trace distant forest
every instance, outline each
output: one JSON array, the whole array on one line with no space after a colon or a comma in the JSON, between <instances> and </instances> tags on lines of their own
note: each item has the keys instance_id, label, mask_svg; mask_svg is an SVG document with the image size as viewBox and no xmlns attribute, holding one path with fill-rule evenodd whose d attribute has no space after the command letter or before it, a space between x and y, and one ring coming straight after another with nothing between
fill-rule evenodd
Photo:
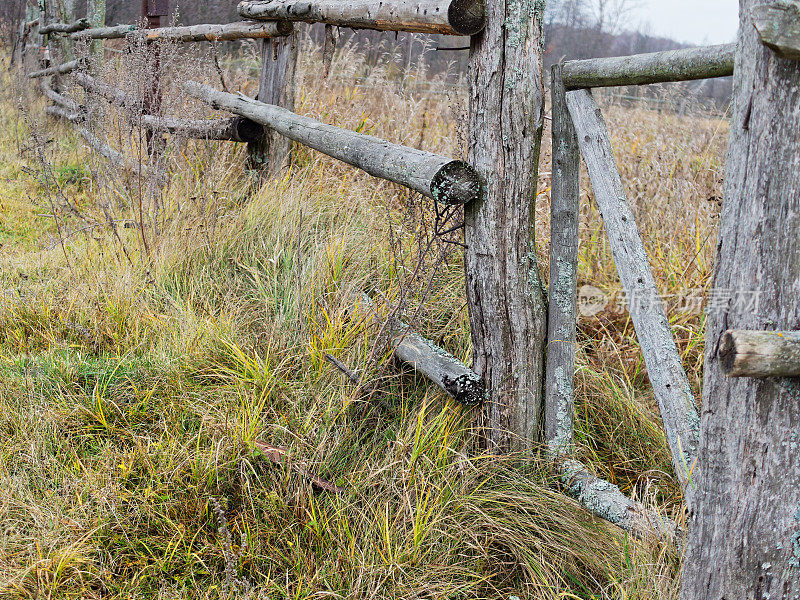
<instances>
[{"instance_id":1,"label":"distant forest","mask_svg":"<svg viewBox=\"0 0 800 600\"><path fill-rule=\"evenodd\" d=\"M687 46L673 40L633 30L633 10L638 4L637 0L555 0L547 3L545 19L545 73L549 72L550 65L564 59L617 56L682 48ZM462 49L468 45L467 39L428 35L370 31L341 32L340 39L356 44L369 55L368 62L376 63L388 50L402 63L409 65L417 62L424 51L424 60L433 72L441 73L447 71L456 75L466 72L468 52ZM237 21L236 0L169 0L171 13L179 24L215 23ZM701 98L711 100L719 106L726 106L731 96L731 78L725 78L691 83L677 84ZM134 23L140 16L141 0L107 0L107 24ZM316 25L311 28L311 37L320 42L323 38L322 26ZM86 0L76 0L77 15L85 14ZM647 94L651 91L631 89L630 93Z\"/></svg>"}]
</instances>

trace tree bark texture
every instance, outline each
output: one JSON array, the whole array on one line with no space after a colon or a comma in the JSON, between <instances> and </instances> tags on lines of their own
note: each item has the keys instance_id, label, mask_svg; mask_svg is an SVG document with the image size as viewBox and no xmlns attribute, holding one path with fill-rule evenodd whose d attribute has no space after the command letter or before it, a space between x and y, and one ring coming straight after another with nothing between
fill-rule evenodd
<instances>
[{"instance_id":1,"label":"tree bark texture","mask_svg":"<svg viewBox=\"0 0 800 600\"><path fill-rule=\"evenodd\" d=\"M239 3L238 13L245 18L303 21L311 23L319 22L341 27L362 28L390 31L401 31L451 35L474 35L484 27L485 0L286 0L246 1Z\"/></svg>"},{"instance_id":2,"label":"tree bark texture","mask_svg":"<svg viewBox=\"0 0 800 600\"><path fill-rule=\"evenodd\" d=\"M473 38L470 55L469 162L487 182L484 198L465 207L465 242L466 292L471 324L474 370L487 384L488 400L477 420L483 432L481 442L489 451L502 453L530 448L541 438L542 402L544 387L544 349L546 330L546 305L535 253L534 236L534 211L544 103L542 83L542 26L543 2L532 0L489 0L486 5L486 28Z\"/></svg>"},{"instance_id":3,"label":"tree bark texture","mask_svg":"<svg viewBox=\"0 0 800 600\"><path fill-rule=\"evenodd\" d=\"M736 57L733 104L723 203L712 293L726 301L724 310L710 310L707 317L699 485L691 521L681 591L682 600L794 600L800 596L800 378L726 378L718 352L724 334L731 329L765 331L800 330L800 135L800 62L783 59L763 45L750 15L754 0L741 0L739 40Z\"/></svg>"},{"instance_id":4,"label":"tree bark texture","mask_svg":"<svg viewBox=\"0 0 800 600\"><path fill-rule=\"evenodd\" d=\"M699 430L699 412L692 394L650 266L634 217L626 196L613 153L607 128L601 113L589 90L567 92L566 99L591 181L596 201L601 213L636 333L647 368L648 376L657 400L671 452L673 468L683 488L687 504L691 506L695 483L692 478L692 470L696 459Z\"/></svg>"},{"instance_id":5,"label":"tree bark texture","mask_svg":"<svg viewBox=\"0 0 800 600\"><path fill-rule=\"evenodd\" d=\"M545 438L550 454L557 455L570 452L573 445L574 383L577 316L577 279L579 234L580 152L576 133L566 103L566 94L562 77L562 65L553 65L551 82L552 104L552 158L550 278L548 292L548 326L545 394Z\"/></svg>"}]
</instances>

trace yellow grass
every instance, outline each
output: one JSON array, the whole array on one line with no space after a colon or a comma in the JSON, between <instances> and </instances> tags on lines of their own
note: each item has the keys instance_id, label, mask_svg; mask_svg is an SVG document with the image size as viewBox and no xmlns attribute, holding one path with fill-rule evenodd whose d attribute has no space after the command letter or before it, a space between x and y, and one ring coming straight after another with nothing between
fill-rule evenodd
<instances>
[{"instance_id":1,"label":"yellow grass","mask_svg":"<svg viewBox=\"0 0 800 600\"><path fill-rule=\"evenodd\" d=\"M431 216L426 204L405 191L300 147L281 176L259 187L243 170L244 150L231 144L179 141L169 144L171 178L156 218L151 193L92 154L69 127L44 119L43 101L7 78L0 117L0 598L676 598L677 552L651 541L635 541L590 516L562 493L548 467L532 457L490 457L470 455L470 411L455 405L414 375L387 364L374 326L352 317L352 291L366 289L405 303L422 332L467 362L470 350L459 248L412 280L415 240ZM728 125L699 111L685 116L611 104L605 110L625 181L659 285L670 295L708 286ZM646 373L630 321L612 302L605 311L580 321L576 455L621 488L680 521L683 510ZM297 111L338 125L454 157L463 155L464 101L457 87L441 95L421 86L425 72L401 73L385 62L371 67L347 47L337 54L330 79L322 79L320 54L310 49L303 54ZM580 280L614 295L620 286L586 177L582 182ZM703 325L699 314L669 310L680 351L695 391L701 382ZM123 117L106 106L100 129L112 145L137 157L142 145ZM540 265L547 265L550 152L543 152L536 224ZM225 63L228 87L252 92L253 58L247 54ZM172 78L179 68L219 85L212 66L175 53L166 62ZM324 359L327 352L363 376L367 392L356 388ZM292 458L279 465L254 449L256 440L287 449ZM137 81L124 64L107 67L119 85L133 91ZM178 95L167 102L167 112L207 114ZM340 495L315 490L305 471L342 487ZM140 197L146 226L138 228ZM429 285L422 311L417 302ZM214 515L217 501L226 521Z\"/></svg>"}]
</instances>

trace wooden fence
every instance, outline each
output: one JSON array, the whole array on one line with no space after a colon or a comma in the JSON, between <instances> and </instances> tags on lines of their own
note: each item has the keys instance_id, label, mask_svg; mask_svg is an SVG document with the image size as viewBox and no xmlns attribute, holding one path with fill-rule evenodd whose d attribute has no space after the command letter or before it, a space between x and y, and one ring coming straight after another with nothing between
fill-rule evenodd
<instances>
[{"instance_id":1,"label":"wooden fence","mask_svg":"<svg viewBox=\"0 0 800 600\"><path fill-rule=\"evenodd\" d=\"M568 458L573 446L574 378L577 317L577 276L580 156L584 158L626 296L663 421L675 471L691 507L693 498L692 471L697 459L699 415L664 309L658 302L637 306L634 298L657 297L657 288L613 155L607 126L589 88L640 85L732 75L735 46L725 45L615 58L572 61L554 66L551 79L553 136L551 243L544 433L551 457L560 470L566 489L591 512L627 530L670 536L676 531L673 523L649 512L610 483L593 476L584 465ZM402 185L445 205L481 202L484 187L480 174L467 163L321 123L285 108L188 81L182 86L188 95L234 115L231 119L187 120L153 114L150 105L88 75L84 58L30 72L29 77L42 80L41 92L53 102L47 113L72 122L90 145L110 160L126 168L141 171L142 165L134 164L93 136L86 127L86 109L53 89L48 78L67 75L88 92L137 114L136 122L150 130L192 137L258 144L266 132L275 132L379 177ZM400 31L471 35L480 32L484 23L484 7L480 0L351 1L325 0L242 1L238 11L247 21L232 24L140 29L130 25L90 28L88 18L71 23L47 23L39 27L38 34L70 36L74 39L190 42L242 39L277 39L292 35L294 22ZM457 401L474 406L486 398L481 378L453 357L397 322L387 329L398 357L418 370ZM797 334L730 332L721 349L732 376L762 376L800 373L800 341ZM27 24L21 30L33 35L38 24Z\"/></svg>"}]
</instances>

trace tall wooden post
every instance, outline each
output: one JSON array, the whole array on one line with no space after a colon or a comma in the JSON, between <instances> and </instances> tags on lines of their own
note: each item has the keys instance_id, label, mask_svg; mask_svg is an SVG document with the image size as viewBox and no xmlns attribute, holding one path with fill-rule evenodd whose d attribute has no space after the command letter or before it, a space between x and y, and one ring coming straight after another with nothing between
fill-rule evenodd
<instances>
[{"instance_id":1,"label":"tall wooden post","mask_svg":"<svg viewBox=\"0 0 800 600\"><path fill-rule=\"evenodd\" d=\"M546 307L534 249L534 208L536 196L538 162L543 121L542 54L542 16L544 3L537 0L486 0L486 28L472 39L470 56L469 161L485 179L486 191L484 198L467 206L465 214L466 267L467 297L471 323L475 370L486 382L489 396L477 423L483 428L485 445L490 451L503 452L526 449L539 439L542 409Z\"/></svg>"},{"instance_id":2,"label":"tall wooden post","mask_svg":"<svg viewBox=\"0 0 800 600\"><path fill-rule=\"evenodd\" d=\"M298 27L295 27L295 32L288 36L272 39L265 39L262 43L262 69L259 83L258 100L294 111L295 91L295 75L297 59ZM259 176L259 178L272 176L282 168L289 156L292 141L265 127L265 135L262 141L248 144L248 168Z\"/></svg>"},{"instance_id":3,"label":"tall wooden post","mask_svg":"<svg viewBox=\"0 0 800 600\"><path fill-rule=\"evenodd\" d=\"M97 28L105 26L106 17L106 0L87 0L87 16L91 23L92 27ZM104 55L104 44L103 40L92 40L90 44L91 55L95 63L95 68L99 67L103 63Z\"/></svg>"},{"instance_id":4,"label":"tall wooden post","mask_svg":"<svg viewBox=\"0 0 800 600\"><path fill-rule=\"evenodd\" d=\"M763 0L740 0L740 28L734 78L734 99L717 256L707 327L698 486L683 573L681 598L687 600L797 599L800 595L800 378L727 378L718 353L726 330L799 330L800 326L800 98L800 62L781 58L761 43L750 10Z\"/></svg>"},{"instance_id":5,"label":"tall wooden post","mask_svg":"<svg viewBox=\"0 0 800 600\"><path fill-rule=\"evenodd\" d=\"M568 454L573 445L574 386L577 316L577 282L579 231L580 155L577 134L567 107L562 64L553 65L551 73L552 119L551 243L548 306L548 324L545 399L545 414L544 433L550 455Z\"/></svg>"}]
</instances>

